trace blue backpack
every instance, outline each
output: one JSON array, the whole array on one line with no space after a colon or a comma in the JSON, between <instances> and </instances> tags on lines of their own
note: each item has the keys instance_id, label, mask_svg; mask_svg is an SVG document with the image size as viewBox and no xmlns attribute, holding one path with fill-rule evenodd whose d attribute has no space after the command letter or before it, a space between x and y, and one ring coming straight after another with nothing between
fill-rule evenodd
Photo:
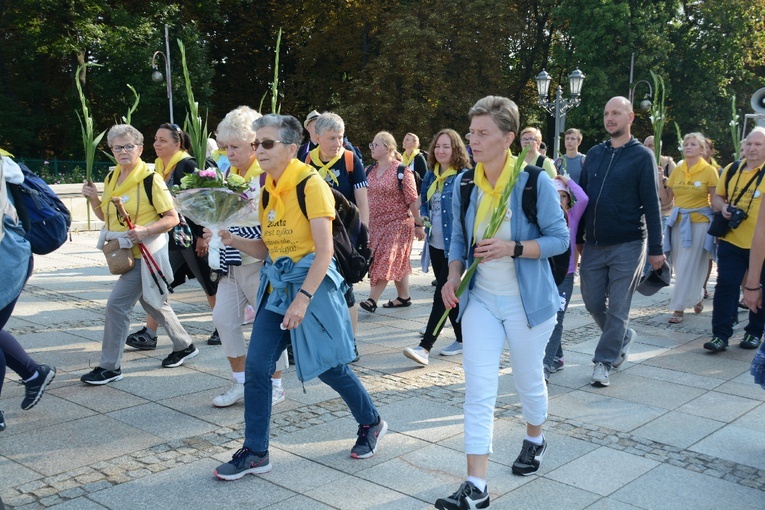
<instances>
[{"instance_id":1,"label":"blue backpack","mask_svg":"<svg viewBox=\"0 0 765 510\"><path fill-rule=\"evenodd\" d=\"M59 198L40 176L34 173L22 163L18 163L24 175L24 182L20 184L8 184L14 199L14 203L26 234L25 238L29 241L33 254L44 255L50 253L63 245L67 238L71 219L70 212Z\"/></svg>"}]
</instances>

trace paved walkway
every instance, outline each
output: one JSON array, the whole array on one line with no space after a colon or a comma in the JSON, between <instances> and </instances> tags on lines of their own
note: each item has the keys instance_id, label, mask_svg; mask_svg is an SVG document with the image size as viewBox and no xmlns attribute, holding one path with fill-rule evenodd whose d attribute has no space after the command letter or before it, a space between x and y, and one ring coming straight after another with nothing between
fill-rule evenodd
<instances>
[{"instance_id":1,"label":"paved walkway","mask_svg":"<svg viewBox=\"0 0 765 510\"><path fill-rule=\"evenodd\" d=\"M416 345L430 307L432 274L412 276L412 308L360 313L359 338L361 361L353 366L391 427L374 458L354 461L349 455L357 427L337 395L317 381L306 383L304 393L292 370L286 373L287 400L274 409L271 447L272 473L235 482L216 481L211 471L242 445L243 406L215 410L210 400L228 386L229 370L220 348L204 344L213 328L205 299L195 283L184 286L173 296L173 305L202 353L180 369L161 369L160 362L171 346L163 335L157 352L125 351L124 380L102 387L85 387L78 377L98 363L105 302L115 277L109 275L92 233L81 233L53 255L37 258L37 267L8 326L39 362L55 365L60 372L39 404L29 412L19 409L24 388L7 379L0 405L9 427L0 434L0 498L12 508L113 509L207 508L340 509L423 509L454 490L465 477L462 426L463 376L460 357L432 357L429 367L419 368L401 354L403 347ZM525 434L508 359L503 360L489 484L493 508L619 509L690 508L765 509L765 391L754 385L747 369L754 352L735 347L719 355L708 355L701 346L709 331L711 302L700 316L689 315L681 326L666 324L667 289L650 298L635 296L632 323L639 335L628 362L613 375L610 388L592 388L589 383L596 328L587 315L577 290L564 325L565 370L553 375L550 387L550 418L544 429L550 446L538 476L516 477L509 472ZM449 328L435 350L453 341ZM133 313L134 328L144 319L138 306ZM358 285L357 296L365 299L369 286ZM384 294L385 300L395 296L392 286Z\"/></svg>"}]
</instances>

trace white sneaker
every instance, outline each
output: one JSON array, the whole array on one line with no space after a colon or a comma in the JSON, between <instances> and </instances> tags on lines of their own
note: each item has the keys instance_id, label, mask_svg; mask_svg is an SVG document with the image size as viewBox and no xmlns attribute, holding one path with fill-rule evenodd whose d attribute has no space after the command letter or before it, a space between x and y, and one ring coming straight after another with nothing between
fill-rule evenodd
<instances>
[{"instance_id":1,"label":"white sneaker","mask_svg":"<svg viewBox=\"0 0 765 510\"><path fill-rule=\"evenodd\" d=\"M244 310L244 314L243 325L245 324L249 324L254 322L255 314L254 308L250 305L247 305L245 309Z\"/></svg>"},{"instance_id":2,"label":"white sneaker","mask_svg":"<svg viewBox=\"0 0 765 510\"><path fill-rule=\"evenodd\" d=\"M286 397L284 389L280 387L272 386L272 407L284 401Z\"/></svg>"},{"instance_id":3,"label":"white sneaker","mask_svg":"<svg viewBox=\"0 0 765 510\"><path fill-rule=\"evenodd\" d=\"M593 374L591 380L591 385L598 387L606 387L610 385L609 378L609 368L603 363L597 362L594 367Z\"/></svg>"},{"instance_id":4,"label":"white sneaker","mask_svg":"<svg viewBox=\"0 0 765 510\"><path fill-rule=\"evenodd\" d=\"M455 341L450 345L441 351L439 355L446 356L452 356L462 354L463 348L462 343Z\"/></svg>"},{"instance_id":5,"label":"white sneaker","mask_svg":"<svg viewBox=\"0 0 765 510\"><path fill-rule=\"evenodd\" d=\"M244 385L234 382L232 385L227 391L213 399L213 406L221 408L224 407L228 407L244 399Z\"/></svg>"},{"instance_id":6,"label":"white sneaker","mask_svg":"<svg viewBox=\"0 0 765 510\"><path fill-rule=\"evenodd\" d=\"M406 357L422 365L428 365L429 361L429 352L420 346L413 348L406 347L403 352Z\"/></svg>"}]
</instances>

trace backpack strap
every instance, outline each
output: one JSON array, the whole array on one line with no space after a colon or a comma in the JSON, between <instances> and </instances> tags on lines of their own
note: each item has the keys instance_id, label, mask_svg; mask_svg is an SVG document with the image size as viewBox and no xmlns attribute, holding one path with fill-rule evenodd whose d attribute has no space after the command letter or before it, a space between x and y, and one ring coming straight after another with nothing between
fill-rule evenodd
<instances>
[{"instance_id":1,"label":"backpack strap","mask_svg":"<svg viewBox=\"0 0 765 510\"><path fill-rule=\"evenodd\" d=\"M143 181L144 189L148 198L149 203L153 206L153 181L154 183L153 175L155 174L151 174L145 177Z\"/></svg>"},{"instance_id":2,"label":"backpack strap","mask_svg":"<svg viewBox=\"0 0 765 510\"><path fill-rule=\"evenodd\" d=\"M733 175L738 171L742 161L742 158L732 163L730 168L726 175L725 185L726 187L726 191L730 196L730 191L728 187Z\"/></svg>"},{"instance_id":3,"label":"backpack strap","mask_svg":"<svg viewBox=\"0 0 765 510\"><path fill-rule=\"evenodd\" d=\"M304 216L308 219L307 210L305 191L306 185L309 178L305 178L296 185L296 190L298 202L300 208Z\"/></svg>"},{"instance_id":4,"label":"backpack strap","mask_svg":"<svg viewBox=\"0 0 765 510\"><path fill-rule=\"evenodd\" d=\"M462 221L463 239L467 240L467 228L464 220L469 207L471 194L475 186L474 180L475 170L471 169L463 173L461 179L459 187L460 192L461 204L460 208Z\"/></svg>"},{"instance_id":5,"label":"backpack strap","mask_svg":"<svg viewBox=\"0 0 765 510\"><path fill-rule=\"evenodd\" d=\"M537 216L537 198L538 178L540 173L544 171L542 168L532 165L527 165L524 169L529 175L526 185L523 190L522 195L522 209L529 222L539 227Z\"/></svg>"},{"instance_id":6,"label":"backpack strap","mask_svg":"<svg viewBox=\"0 0 765 510\"><path fill-rule=\"evenodd\" d=\"M352 150L346 149L344 154L346 170L348 174L352 174L354 169L354 157L355 153Z\"/></svg>"},{"instance_id":7,"label":"backpack strap","mask_svg":"<svg viewBox=\"0 0 765 510\"><path fill-rule=\"evenodd\" d=\"M536 166L542 168L545 160L545 156L540 154L536 160L535 163Z\"/></svg>"}]
</instances>

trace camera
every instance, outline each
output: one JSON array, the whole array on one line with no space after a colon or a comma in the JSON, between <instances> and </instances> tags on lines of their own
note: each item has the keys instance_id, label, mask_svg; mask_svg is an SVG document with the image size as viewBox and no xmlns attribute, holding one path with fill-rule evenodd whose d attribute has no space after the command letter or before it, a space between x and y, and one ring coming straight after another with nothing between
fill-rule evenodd
<instances>
[{"instance_id":1,"label":"camera","mask_svg":"<svg viewBox=\"0 0 765 510\"><path fill-rule=\"evenodd\" d=\"M728 205L728 211L731 215L729 222L729 228L732 230L737 228L744 220L748 218L748 214L742 209L735 207L731 205Z\"/></svg>"}]
</instances>

